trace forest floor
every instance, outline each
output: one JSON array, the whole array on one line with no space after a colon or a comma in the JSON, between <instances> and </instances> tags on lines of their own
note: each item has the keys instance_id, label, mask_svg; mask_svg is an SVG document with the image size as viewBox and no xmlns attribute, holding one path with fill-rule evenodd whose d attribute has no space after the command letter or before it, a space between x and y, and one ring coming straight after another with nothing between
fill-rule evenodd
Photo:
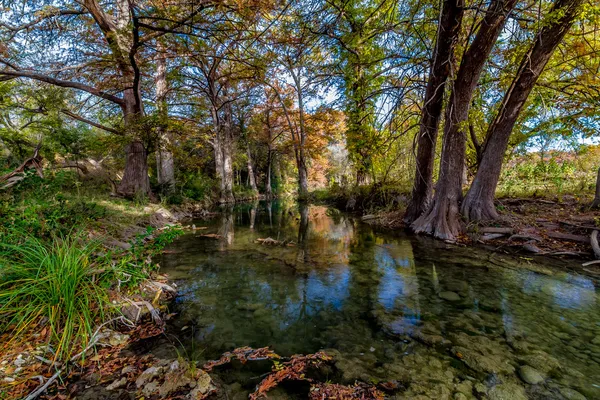
<instances>
[{"instance_id":1,"label":"forest floor","mask_svg":"<svg viewBox=\"0 0 600 400\"><path fill-rule=\"evenodd\" d=\"M163 250L164 246L185 230L194 226L182 226L181 222L190 218L210 215L201 203L176 206L163 204L139 203L112 197L88 187L78 188L68 187L54 179L47 179L10 193L4 192L0 198L3 217L0 227L0 241L2 245L0 265L22 260L15 250L31 239L38 240L52 257L59 243L70 242L78 251L93 242L97 243L90 255L89 274L97 294L91 295L106 298L89 304L90 309L104 309L91 321L75 323L76 335L69 344L69 356L60 358L55 351L59 346L56 338L67 329L65 320L50 322L43 311L22 330L18 325L4 325L12 316L3 310L9 290L22 290L19 281L11 281L6 272L0 275L1 317L7 318L0 328L0 399L24 399L46 383L51 382L49 393L40 398L65 399L82 390L79 386L91 377L100 380L105 373L131 365L131 377L138 368L144 370L154 361L120 353L133 343L161 334L168 318L168 305L176 294L176 287L161 273L152 258ZM92 333L85 341L77 329L86 323L92 323ZM41 273L60 284L60 278L55 278L40 267ZM25 308L28 296L18 306Z\"/></svg>"},{"instance_id":2,"label":"forest floor","mask_svg":"<svg viewBox=\"0 0 600 400\"><path fill-rule=\"evenodd\" d=\"M582 271L600 277L600 264L586 264L594 259L594 253L591 244L590 236L593 231L600 229L600 212L589 208L589 201L570 196L563 196L559 198L504 198L497 200L497 208L501 217L496 221L466 227L467 234L460 237L458 243L464 245L480 245L494 251L525 255L566 257L579 259L583 262ZM406 228L403 219L404 209L390 211L383 211L361 216L364 222L372 225L394 230Z\"/></svg>"}]
</instances>

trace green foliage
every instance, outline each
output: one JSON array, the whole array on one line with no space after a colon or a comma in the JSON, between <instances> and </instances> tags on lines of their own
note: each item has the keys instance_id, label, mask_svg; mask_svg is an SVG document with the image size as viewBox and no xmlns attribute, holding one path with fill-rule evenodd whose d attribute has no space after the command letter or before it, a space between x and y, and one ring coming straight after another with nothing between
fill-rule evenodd
<instances>
[{"instance_id":1,"label":"green foliage","mask_svg":"<svg viewBox=\"0 0 600 400\"><path fill-rule=\"evenodd\" d=\"M558 160L554 158L546 161L536 160L522 157L508 164L503 170L500 179L497 192L499 196L538 196L561 195L567 193L577 195L590 193L594 186L596 170L583 168L581 164L573 160Z\"/></svg>"},{"instance_id":2,"label":"green foliage","mask_svg":"<svg viewBox=\"0 0 600 400\"><path fill-rule=\"evenodd\" d=\"M3 329L11 329L16 337L29 333L30 329L46 320L50 329L49 340L57 359L68 359L75 350L86 345L90 339L97 321L103 318L106 308L109 303L107 290L112 280L114 272L103 272L107 266L107 259L94 256L98 244L94 242L84 241L81 233L77 233L65 238L56 237L48 243L26 234L22 235L21 244L0 244L0 315Z\"/></svg>"},{"instance_id":3,"label":"green foliage","mask_svg":"<svg viewBox=\"0 0 600 400\"><path fill-rule=\"evenodd\" d=\"M347 187L343 187L336 184L328 188L311 192L311 200L318 202L332 204L341 209L352 211L356 211L369 212L385 210L391 210L404 208L409 197L409 192L401 190L396 182L391 182L388 184L379 184Z\"/></svg>"},{"instance_id":4,"label":"green foliage","mask_svg":"<svg viewBox=\"0 0 600 400\"><path fill-rule=\"evenodd\" d=\"M180 189L177 191L184 197L196 201L201 201L210 198L214 195L215 188L217 187L216 182L200 172L189 172L181 177Z\"/></svg>"},{"instance_id":5,"label":"green foliage","mask_svg":"<svg viewBox=\"0 0 600 400\"><path fill-rule=\"evenodd\" d=\"M11 190L0 192L0 210L5 216L0 223L0 238L5 242L10 239L11 235L6 233L16 230L42 238L49 238L53 235L66 235L74 229L83 225L100 219L106 216L107 212L105 207L78 194L80 189L76 183L76 179L72 173L61 171L55 175L42 179L30 171L24 180ZM72 196L68 194L76 193Z\"/></svg>"}]
</instances>

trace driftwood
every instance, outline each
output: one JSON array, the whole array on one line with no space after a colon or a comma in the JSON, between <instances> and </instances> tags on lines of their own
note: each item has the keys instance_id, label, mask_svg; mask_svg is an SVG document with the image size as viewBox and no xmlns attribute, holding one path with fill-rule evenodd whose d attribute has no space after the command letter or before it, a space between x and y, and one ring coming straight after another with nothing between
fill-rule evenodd
<instances>
[{"instance_id":1,"label":"driftwood","mask_svg":"<svg viewBox=\"0 0 600 400\"><path fill-rule=\"evenodd\" d=\"M195 236L197 237L201 237L213 239L221 239L225 238L223 236L218 234L211 233L209 234L204 234Z\"/></svg>"},{"instance_id":2,"label":"driftwood","mask_svg":"<svg viewBox=\"0 0 600 400\"><path fill-rule=\"evenodd\" d=\"M43 179L43 170L41 164L43 158L39 155L39 151L41 146L41 141L36 147L32 156L26 160L17 168L10 173L0 177L0 183L5 183L0 189L6 189L11 187L15 185L19 182L23 180L25 176L24 174L26 170L31 169L35 169L38 175Z\"/></svg>"},{"instance_id":3,"label":"driftwood","mask_svg":"<svg viewBox=\"0 0 600 400\"><path fill-rule=\"evenodd\" d=\"M600 246L598 242L598 230L594 230L591 235L590 237L590 241L594 254L597 259L600 259Z\"/></svg>"},{"instance_id":4,"label":"driftwood","mask_svg":"<svg viewBox=\"0 0 600 400\"><path fill-rule=\"evenodd\" d=\"M273 238L268 237L266 238L260 238L256 239L256 242L259 243L263 245L284 246L293 246L296 244L292 241L281 241L273 239Z\"/></svg>"},{"instance_id":5,"label":"driftwood","mask_svg":"<svg viewBox=\"0 0 600 400\"><path fill-rule=\"evenodd\" d=\"M582 264L583 268L584 267L596 264L600 264L600 258L599 260L595 260L583 263Z\"/></svg>"},{"instance_id":6,"label":"driftwood","mask_svg":"<svg viewBox=\"0 0 600 400\"><path fill-rule=\"evenodd\" d=\"M509 241L516 240L524 240L542 242L543 239L539 236L534 234L514 234L508 238Z\"/></svg>"}]
</instances>

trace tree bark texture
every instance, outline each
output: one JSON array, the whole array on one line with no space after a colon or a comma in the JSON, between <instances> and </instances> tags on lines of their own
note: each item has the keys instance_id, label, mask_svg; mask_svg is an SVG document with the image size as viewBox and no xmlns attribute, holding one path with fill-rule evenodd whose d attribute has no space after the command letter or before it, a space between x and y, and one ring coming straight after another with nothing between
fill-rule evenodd
<instances>
[{"instance_id":1,"label":"tree bark texture","mask_svg":"<svg viewBox=\"0 0 600 400\"><path fill-rule=\"evenodd\" d=\"M411 199L404 217L405 223L411 223L416 219L426 210L432 194L433 188L432 180L438 128L442 111L446 82L450 73L454 55L454 51L461 25L463 13L463 0L445 0L441 11L437 34L436 43L424 100L417 142L416 170Z\"/></svg>"},{"instance_id":2,"label":"tree bark texture","mask_svg":"<svg viewBox=\"0 0 600 400\"><path fill-rule=\"evenodd\" d=\"M480 164L473 182L462 204L462 213L466 220L473 221L492 220L499 217L494 205L494 197L501 171L504 157L512 130L523 108L528 97L549 59L570 28L579 11L582 0L558 0L554 5L550 15L554 17L551 22L543 27L537 36L529 51L524 55L517 73L510 87L507 91L493 123L489 126L484 145Z\"/></svg>"},{"instance_id":3,"label":"tree bark texture","mask_svg":"<svg viewBox=\"0 0 600 400\"><path fill-rule=\"evenodd\" d=\"M257 193L258 195L258 190L256 182L256 178L254 172L254 170L252 164L252 155L251 153L249 143L247 146L247 166L249 181L250 186L253 192Z\"/></svg>"},{"instance_id":4,"label":"tree bark texture","mask_svg":"<svg viewBox=\"0 0 600 400\"><path fill-rule=\"evenodd\" d=\"M126 166L123 177L118 188L118 193L127 197L133 197L142 195L146 195L150 193L150 185L148 176L147 153L145 146L142 142L133 140L125 149L126 155Z\"/></svg>"},{"instance_id":5,"label":"tree bark texture","mask_svg":"<svg viewBox=\"0 0 600 400\"><path fill-rule=\"evenodd\" d=\"M459 205L462 196L463 172L465 161L466 142L468 126L468 116L472 98L485 63L503 27L509 13L516 4L516 0L495 0L490 3L477 34L463 56L446 110L443 144L439 178L432 204L424 214L412 223L411 228L417 233L425 233L441 239L454 241L462 231Z\"/></svg>"},{"instance_id":6,"label":"tree bark texture","mask_svg":"<svg viewBox=\"0 0 600 400\"><path fill-rule=\"evenodd\" d=\"M166 76L167 68L164 54L165 48L159 40L157 47L159 54L156 60L157 67L155 81L157 108L161 117L161 123L159 127L158 147L156 153L157 175L158 184L160 185L163 192L168 193L174 189L175 185L175 175L174 158L171 149L172 141L169 133L162 122L167 120L168 116L168 112L166 98L168 90L168 86Z\"/></svg>"}]
</instances>

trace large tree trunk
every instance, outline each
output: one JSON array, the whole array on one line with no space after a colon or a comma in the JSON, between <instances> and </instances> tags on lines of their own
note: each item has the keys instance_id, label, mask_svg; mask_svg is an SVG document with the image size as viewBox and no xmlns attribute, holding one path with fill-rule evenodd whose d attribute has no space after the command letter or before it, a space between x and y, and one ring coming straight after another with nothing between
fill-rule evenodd
<instances>
[{"instance_id":1,"label":"large tree trunk","mask_svg":"<svg viewBox=\"0 0 600 400\"><path fill-rule=\"evenodd\" d=\"M252 191L258 194L258 190L255 176L252 164L252 157L249 145L248 143L247 148L247 165L249 181Z\"/></svg>"},{"instance_id":2,"label":"large tree trunk","mask_svg":"<svg viewBox=\"0 0 600 400\"><path fill-rule=\"evenodd\" d=\"M459 209L459 205L462 196L463 172L465 161L467 121L473 94L486 61L503 27L509 13L515 4L517 0L494 0L489 6L479 29L473 41L463 56L447 108L439 179L431 207L410 226L417 233L425 233L441 239L454 241L462 230Z\"/></svg>"},{"instance_id":3,"label":"large tree trunk","mask_svg":"<svg viewBox=\"0 0 600 400\"><path fill-rule=\"evenodd\" d=\"M125 129L133 138L129 145L125 148L126 157L123 177L117 189L118 194L129 198L137 196L147 196L151 195L151 191L148 174L148 165L147 160L148 154L145 145L137 137L137 132L135 132L137 119L144 114L140 104L136 99L135 92L131 89L124 90L124 97L125 105L123 109L124 115Z\"/></svg>"},{"instance_id":4,"label":"large tree trunk","mask_svg":"<svg viewBox=\"0 0 600 400\"><path fill-rule=\"evenodd\" d=\"M146 149L143 143L137 140L133 140L126 148L126 158L124 175L119 185L118 190L119 194L129 198L138 196L142 196L150 194L150 185L148 176L147 153Z\"/></svg>"},{"instance_id":5,"label":"large tree trunk","mask_svg":"<svg viewBox=\"0 0 600 400\"><path fill-rule=\"evenodd\" d=\"M299 195L300 199L305 199L308 195L308 173L305 152L306 132L304 110L304 104L301 79L297 74L292 74L296 87L298 99L299 119L299 142L296 151L296 156L298 173Z\"/></svg>"},{"instance_id":6,"label":"large tree trunk","mask_svg":"<svg viewBox=\"0 0 600 400\"><path fill-rule=\"evenodd\" d=\"M236 201L233 194L233 181L234 177L233 168L233 148L234 144L233 133L233 111L231 107L231 102L224 107L224 122L223 127L220 131L222 135L221 138L222 166L221 186L222 188L220 200L221 203L232 203Z\"/></svg>"},{"instance_id":7,"label":"large tree trunk","mask_svg":"<svg viewBox=\"0 0 600 400\"><path fill-rule=\"evenodd\" d=\"M297 160L298 176L299 192L299 197L305 200L308 195L308 173L305 162L304 152L301 150L298 151Z\"/></svg>"},{"instance_id":8,"label":"large tree trunk","mask_svg":"<svg viewBox=\"0 0 600 400\"><path fill-rule=\"evenodd\" d=\"M159 127L158 147L156 153L157 175L157 179L162 191L168 193L174 189L175 185L175 175L174 158L171 149L171 138L164 124L168 118L168 112L166 100L168 89L166 77L166 59L164 55L165 48L159 40L156 47L159 53L156 61L157 69L155 79L157 108L161 118L161 123Z\"/></svg>"},{"instance_id":9,"label":"large tree trunk","mask_svg":"<svg viewBox=\"0 0 600 400\"><path fill-rule=\"evenodd\" d=\"M510 135L518 117L521 112L530 93L552 54L570 28L578 12L582 0L558 0L554 5L550 15L559 17L543 27L529 51L524 55L519 69L501 104L500 108L493 123L489 126L480 164L473 182L462 204L462 214L468 221L476 221L496 219L498 215L494 205L494 197Z\"/></svg>"},{"instance_id":10,"label":"large tree trunk","mask_svg":"<svg viewBox=\"0 0 600 400\"><path fill-rule=\"evenodd\" d=\"M267 154L267 166L266 173L265 194L266 198L268 199L272 198L272 184L271 180L272 168L272 153L271 146L269 143L269 148Z\"/></svg>"},{"instance_id":11,"label":"large tree trunk","mask_svg":"<svg viewBox=\"0 0 600 400\"><path fill-rule=\"evenodd\" d=\"M417 140L416 170L411 199L404 218L406 223L411 223L421 215L427 208L432 192L433 186L432 179L436 144L443 103L446 82L449 75L452 62L454 49L460 29L463 13L462 0L445 0L441 11L437 34L436 45L431 66L429 79L426 90Z\"/></svg>"},{"instance_id":12,"label":"large tree trunk","mask_svg":"<svg viewBox=\"0 0 600 400\"><path fill-rule=\"evenodd\" d=\"M227 130L224 135L222 143L223 163L222 185L222 189L220 201L222 203L229 203L236 202L233 193L233 139L231 132Z\"/></svg>"}]
</instances>

